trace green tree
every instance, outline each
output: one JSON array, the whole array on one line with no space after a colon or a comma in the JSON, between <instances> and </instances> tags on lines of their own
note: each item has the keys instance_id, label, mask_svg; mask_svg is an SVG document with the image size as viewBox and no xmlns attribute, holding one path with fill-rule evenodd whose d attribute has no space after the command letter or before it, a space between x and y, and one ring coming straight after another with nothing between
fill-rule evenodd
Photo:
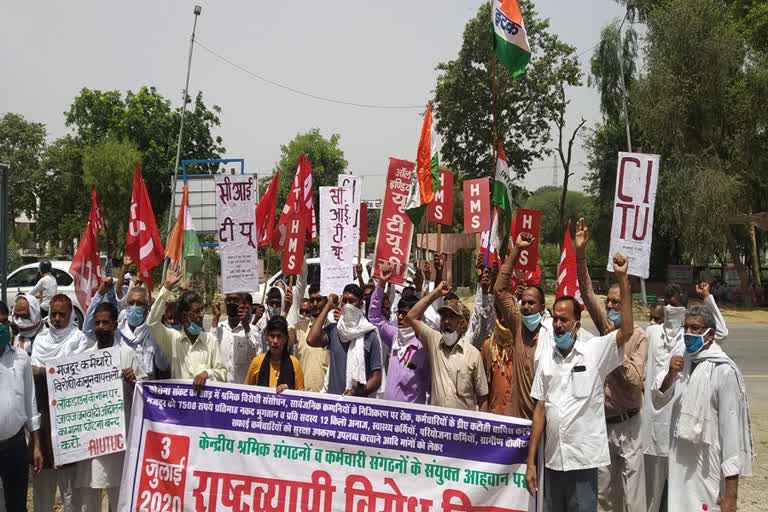
<instances>
[{"instance_id":1,"label":"green tree","mask_svg":"<svg viewBox=\"0 0 768 512\"><path fill-rule=\"evenodd\" d=\"M133 144L108 137L104 141L92 146L87 147L83 156L83 177L86 185L95 185L101 202L106 224L106 230L110 253L116 249L121 249L124 245L124 239L127 229L128 213L130 206L134 168L134 164L141 156L138 150Z\"/></svg>"},{"instance_id":2,"label":"green tree","mask_svg":"<svg viewBox=\"0 0 768 512\"><path fill-rule=\"evenodd\" d=\"M498 140L503 146L512 169L521 177L529 171L532 163L551 153L551 124L558 118L561 102L561 87L580 85L581 75L574 48L560 40L550 29L548 20L539 18L530 0L520 1L533 58L524 75L515 80L500 66L495 74L497 133ZM494 165L493 108L491 82L493 52L489 5L485 2L465 27L462 46L456 59L436 66L439 73L436 86L434 102L437 122L436 127L442 138L441 158L453 169L470 178L489 175Z\"/></svg>"},{"instance_id":3,"label":"green tree","mask_svg":"<svg viewBox=\"0 0 768 512\"><path fill-rule=\"evenodd\" d=\"M312 167L313 190L316 215L319 211L319 186L337 186L337 176L344 173L348 164L339 145L340 135L332 134L329 138L325 138L320 132L319 128L313 128L305 133L299 133L287 144L281 146L281 158L279 163L280 175L278 187L278 216L293 183L299 157L303 152L307 155Z\"/></svg>"},{"instance_id":4,"label":"green tree","mask_svg":"<svg viewBox=\"0 0 768 512\"><path fill-rule=\"evenodd\" d=\"M9 218L12 224L14 220L20 213L24 212L29 216L34 216L36 209L36 186L41 178L40 164L45 146L46 129L44 124L27 121L23 116L13 113L7 113L0 118L0 162L9 164Z\"/></svg>"},{"instance_id":5,"label":"green tree","mask_svg":"<svg viewBox=\"0 0 768 512\"><path fill-rule=\"evenodd\" d=\"M524 204L524 208L539 210L542 212L540 235L540 242L560 246L562 239L559 208L561 197L561 188L552 186L546 186L538 189L530 196ZM590 200L584 193L569 190L566 197L564 213L564 217L573 226L580 216L588 217L591 209Z\"/></svg>"}]
</instances>

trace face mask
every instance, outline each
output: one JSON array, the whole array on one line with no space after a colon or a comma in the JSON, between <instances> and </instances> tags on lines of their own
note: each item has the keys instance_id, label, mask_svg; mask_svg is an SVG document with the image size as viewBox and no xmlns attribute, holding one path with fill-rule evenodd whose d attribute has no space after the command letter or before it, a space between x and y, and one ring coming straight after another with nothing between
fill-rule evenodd
<instances>
[{"instance_id":1,"label":"face mask","mask_svg":"<svg viewBox=\"0 0 768 512\"><path fill-rule=\"evenodd\" d=\"M195 322L190 322L188 326L186 328L187 333L191 336L197 336L201 333L202 329L202 326Z\"/></svg>"},{"instance_id":2,"label":"face mask","mask_svg":"<svg viewBox=\"0 0 768 512\"><path fill-rule=\"evenodd\" d=\"M95 336L99 346L111 346L114 341L114 336L111 331L101 330L95 330Z\"/></svg>"},{"instance_id":3,"label":"face mask","mask_svg":"<svg viewBox=\"0 0 768 512\"><path fill-rule=\"evenodd\" d=\"M165 326L176 331L180 331L179 332L182 330L182 326L179 324L168 324Z\"/></svg>"},{"instance_id":4,"label":"face mask","mask_svg":"<svg viewBox=\"0 0 768 512\"><path fill-rule=\"evenodd\" d=\"M665 313L664 324L665 328L672 330L676 330L680 328L684 321L686 309L685 307L676 307L669 305L664 306Z\"/></svg>"},{"instance_id":5,"label":"face mask","mask_svg":"<svg viewBox=\"0 0 768 512\"><path fill-rule=\"evenodd\" d=\"M609 321L611 321L616 329L620 328L622 321L622 316L620 311L613 309L607 311L607 317Z\"/></svg>"},{"instance_id":6,"label":"face mask","mask_svg":"<svg viewBox=\"0 0 768 512\"><path fill-rule=\"evenodd\" d=\"M3 349L10 344L11 338L11 332L10 327L6 324L2 324L0 327L0 349Z\"/></svg>"},{"instance_id":7,"label":"face mask","mask_svg":"<svg viewBox=\"0 0 768 512\"><path fill-rule=\"evenodd\" d=\"M342 317L345 323L349 324L354 325L360 322L363 317L363 313L360 309L355 306L351 304L345 304L342 308Z\"/></svg>"},{"instance_id":8,"label":"face mask","mask_svg":"<svg viewBox=\"0 0 768 512\"><path fill-rule=\"evenodd\" d=\"M145 318L145 312L144 308L140 306L132 305L127 308L126 312L126 316L128 323L130 327L137 327L143 323Z\"/></svg>"},{"instance_id":9,"label":"face mask","mask_svg":"<svg viewBox=\"0 0 768 512\"><path fill-rule=\"evenodd\" d=\"M565 350L569 349L575 342L573 335L569 332L559 335L555 334L555 342L556 346L560 349Z\"/></svg>"},{"instance_id":10,"label":"face mask","mask_svg":"<svg viewBox=\"0 0 768 512\"><path fill-rule=\"evenodd\" d=\"M690 354L695 354L701 351L704 345L704 337L710 332L710 328L702 334L684 334L684 340L686 352Z\"/></svg>"},{"instance_id":11,"label":"face mask","mask_svg":"<svg viewBox=\"0 0 768 512\"><path fill-rule=\"evenodd\" d=\"M522 318L523 323L529 332L534 332L539 326L541 322L541 313L536 313L528 315L523 315Z\"/></svg>"},{"instance_id":12,"label":"face mask","mask_svg":"<svg viewBox=\"0 0 768 512\"><path fill-rule=\"evenodd\" d=\"M228 317L233 318L238 317L238 314L239 304L235 303L227 303L226 306L226 313Z\"/></svg>"},{"instance_id":13,"label":"face mask","mask_svg":"<svg viewBox=\"0 0 768 512\"><path fill-rule=\"evenodd\" d=\"M443 333L442 336L442 341L446 346L451 347L457 343L458 339L458 332L453 332L451 333Z\"/></svg>"},{"instance_id":14,"label":"face mask","mask_svg":"<svg viewBox=\"0 0 768 512\"><path fill-rule=\"evenodd\" d=\"M28 332L33 330L37 328L39 324L32 322L31 319L27 318L18 317L14 316L13 321L16 326L20 332Z\"/></svg>"},{"instance_id":15,"label":"face mask","mask_svg":"<svg viewBox=\"0 0 768 512\"><path fill-rule=\"evenodd\" d=\"M270 318L280 316L281 312L281 308L279 307L275 307L269 306L265 309L269 319Z\"/></svg>"}]
</instances>

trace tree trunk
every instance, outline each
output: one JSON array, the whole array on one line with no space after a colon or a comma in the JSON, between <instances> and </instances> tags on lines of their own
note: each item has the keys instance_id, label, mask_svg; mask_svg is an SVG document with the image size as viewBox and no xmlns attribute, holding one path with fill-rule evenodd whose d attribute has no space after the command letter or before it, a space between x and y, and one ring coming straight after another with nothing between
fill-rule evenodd
<instances>
[{"instance_id":1,"label":"tree trunk","mask_svg":"<svg viewBox=\"0 0 768 512\"><path fill-rule=\"evenodd\" d=\"M757 287L762 287L761 278L760 261L758 251L756 239L756 232L754 224L750 224L749 227L751 246L751 255L750 259L752 264L752 269L755 281Z\"/></svg>"},{"instance_id":2,"label":"tree trunk","mask_svg":"<svg viewBox=\"0 0 768 512\"><path fill-rule=\"evenodd\" d=\"M742 305L745 307L752 307L752 295L749 283L749 274L746 266L742 262L739 257L739 252L732 234L730 227L726 227L726 236L732 259L739 275L741 292L742 292Z\"/></svg>"},{"instance_id":3,"label":"tree trunk","mask_svg":"<svg viewBox=\"0 0 768 512\"><path fill-rule=\"evenodd\" d=\"M565 204L567 196L569 180L569 165L564 165L564 177L562 187L559 210L559 239L560 249L562 253L562 243L565 233Z\"/></svg>"}]
</instances>

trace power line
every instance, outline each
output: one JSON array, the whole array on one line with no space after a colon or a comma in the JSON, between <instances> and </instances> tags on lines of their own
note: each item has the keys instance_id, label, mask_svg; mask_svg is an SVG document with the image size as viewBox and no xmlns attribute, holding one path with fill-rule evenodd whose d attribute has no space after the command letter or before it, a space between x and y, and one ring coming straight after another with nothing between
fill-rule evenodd
<instances>
[{"instance_id":1,"label":"power line","mask_svg":"<svg viewBox=\"0 0 768 512\"><path fill-rule=\"evenodd\" d=\"M198 40L194 40L196 44L213 56L222 61L267 84L307 97L321 101L355 107L361 108L394 110L407 110L424 109L425 105L385 105L360 103L346 100L324 97L294 88L285 84L271 80L242 66L219 54L202 43Z\"/></svg>"}]
</instances>

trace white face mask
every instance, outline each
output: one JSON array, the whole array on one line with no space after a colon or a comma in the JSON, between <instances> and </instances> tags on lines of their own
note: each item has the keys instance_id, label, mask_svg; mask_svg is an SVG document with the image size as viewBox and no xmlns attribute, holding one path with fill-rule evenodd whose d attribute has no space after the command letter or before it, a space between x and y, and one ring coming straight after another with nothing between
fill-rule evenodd
<instances>
[{"instance_id":1,"label":"white face mask","mask_svg":"<svg viewBox=\"0 0 768 512\"><path fill-rule=\"evenodd\" d=\"M34 323L31 319L27 318L18 317L14 316L13 321L16 326L19 330L23 332L32 330L38 327L39 323Z\"/></svg>"},{"instance_id":2,"label":"white face mask","mask_svg":"<svg viewBox=\"0 0 768 512\"><path fill-rule=\"evenodd\" d=\"M453 332L451 333L443 333L442 336L442 341L446 346L451 347L457 343L458 339L458 332Z\"/></svg>"},{"instance_id":3,"label":"white face mask","mask_svg":"<svg viewBox=\"0 0 768 512\"><path fill-rule=\"evenodd\" d=\"M344 320L347 325L356 325L362 320L363 316L363 311L351 304L344 304L342 308L341 316Z\"/></svg>"},{"instance_id":4,"label":"white face mask","mask_svg":"<svg viewBox=\"0 0 768 512\"><path fill-rule=\"evenodd\" d=\"M685 318L686 308L684 307L676 307L669 305L665 305L665 311L664 328L667 332L669 336L673 336L682 327Z\"/></svg>"},{"instance_id":5,"label":"white face mask","mask_svg":"<svg viewBox=\"0 0 768 512\"><path fill-rule=\"evenodd\" d=\"M410 341L414 336L414 332L413 328L399 328L396 341L398 347L405 347Z\"/></svg>"}]
</instances>

